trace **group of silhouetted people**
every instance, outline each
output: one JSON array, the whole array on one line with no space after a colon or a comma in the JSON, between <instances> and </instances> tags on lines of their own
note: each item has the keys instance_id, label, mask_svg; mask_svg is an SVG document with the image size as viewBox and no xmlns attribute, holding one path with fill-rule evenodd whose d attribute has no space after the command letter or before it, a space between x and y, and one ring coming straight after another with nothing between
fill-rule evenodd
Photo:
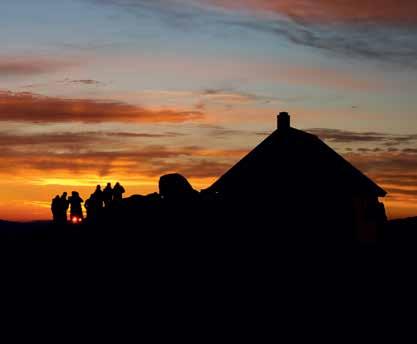
<instances>
[{"instance_id":1,"label":"group of silhouetted people","mask_svg":"<svg viewBox=\"0 0 417 344\"><path fill-rule=\"evenodd\" d=\"M67 220L67 212L70 207L70 220L74 222L74 218L77 222L81 222L83 218L83 214L81 204L83 201L78 192L73 191L70 197L67 198L67 192L63 192L62 196L57 195L52 201L51 208L54 222L61 223L65 223Z\"/></svg>"},{"instance_id":2,"label":"group of silhouetted people","mask_svg":"<svg viewBox=\"0 0 417 344\"><path fill-rule=\"evenodd\" d=\"M108 208L112 203L121 201L125 192L125 190L121 184L118 181L112 189L111 183L107 183L106 187L102 190L100 185L97 185L95 192L91 194L89 199L87 199L84 205L87 212L87 219L96 219L102 211L103 208ZM84 202L77 191L73 191L70 197L67 198L67 194L65 191L61 196L57 195L52 201L51 208L54 222L59 223L67 223L67 213L70 208L70 221L74 223L81 223L84 218L81 204Z\"/></svg>"}]
</instances>

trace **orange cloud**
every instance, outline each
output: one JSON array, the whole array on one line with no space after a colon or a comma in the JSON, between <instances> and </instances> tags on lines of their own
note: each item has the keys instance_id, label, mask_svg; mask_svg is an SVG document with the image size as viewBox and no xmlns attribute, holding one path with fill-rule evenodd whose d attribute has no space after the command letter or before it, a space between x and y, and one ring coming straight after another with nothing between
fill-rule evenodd
<instances>
[{"instance_id":1,"label":"orange cloud","mask_svg":"<svg viewBox=\"0 0 417 344\"><path fill-rule=\"evenodd\" d=\"M196 111L182 111L169 109L163 110L152 110L137 106L131 105L126 103L113 101L103 101L91 99L70 99L54 97L48 97L30 93L0 92L0 121L12 121L21 122L44 123L73 122L91 123L108 122L146 122L150 123L167 122L175 123L202 119L204 116L202 112Z\"/></svg>"},{"instance_id":2,"label":"orange cloud","mask_svg":"<svg viewBox=\"0 0 417 344\"><path fill-rule=\"evenodd\" d=\"M187 171L189 176L208 177L216 176L227 169L230 165L232 160L244 155L246 151L241 149L209 149L201 146L145 145L139 140L143 138L172 138L179 134L169 132L160 134L154 134L122 132L84 132L74 133L70 132L54 133L29 134L0 132L0 173L4 175L50 175L64 173L71 173L75 175L105 175L111 173L125 175L135 174L137 175L156 176L163 173L178 171Z\"/></svg>"}]
</instances>

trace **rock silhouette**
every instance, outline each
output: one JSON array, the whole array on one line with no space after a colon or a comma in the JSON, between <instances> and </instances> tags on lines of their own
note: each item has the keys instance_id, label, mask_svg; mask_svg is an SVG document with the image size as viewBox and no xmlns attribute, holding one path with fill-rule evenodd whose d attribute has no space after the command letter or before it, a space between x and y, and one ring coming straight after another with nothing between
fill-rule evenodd
<instances>
[{"instance_id":1,"label":"rock silhouette","mask_svg":"<svg viewBox=\"0 0 417 344\"><path fill-rule=\"evenodd\" d=\"M184 200L188 201L190 200L197 199L199 193L195 190L193 188L186 178L180 174L176 173L162 176L159 181L159 193L161 197L165 200L174 201L179 201Z\"/></svg>"}]
</instances>

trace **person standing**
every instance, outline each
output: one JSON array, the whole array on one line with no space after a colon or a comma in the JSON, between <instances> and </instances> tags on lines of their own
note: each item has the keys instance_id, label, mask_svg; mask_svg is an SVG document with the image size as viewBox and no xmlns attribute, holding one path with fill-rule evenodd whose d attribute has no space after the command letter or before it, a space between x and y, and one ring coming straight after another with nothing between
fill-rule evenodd
<instances>
[{"instance_id":1,"label":"person standing","mask_svg":"<svg viewBox=\"0 0 417 344\"><path fill-rule=\"evenodd\" d=\"M96 220L102 207L102 201L101 199L97 199L95 193L94 193L90 195L90 198L85 201L84 206L86 210L87 216L87 220L92 221Z\"/></svg>"},{"instance_id":2,"label":"person standing","mask_svg":"<svg viewBox=\"0 0 417 344\"><path fill-rule=\"evenodd\" d=\"M59 210L59 221L63 223L66 223L67 221L67 213L69 206L69 202L67 198L67 192L64 192L61 197L60 199Z\"/></svg>"},{"instance_id":3,"label":"person standing","mask_svg":"<svg viewBox=\"0 0 417 344\"><path fill-rule=\"evenodd\" d=\"M113 200L118 201L122 200L123 194L124 192L125 194L125 190L122 185L118 182L117 182L113 190Z\"/></svg>"},{"instance_id":4,"label":"person standing","mask_svg":"<svg viewBox=\"0 0 417 344\"><path fill-rule=\"evenodd\" d=\"M109 207L109 206L113 199L113 190L111 186L111 183L107 183L107 184L103 191L103 197L104 205L106 208Z\"/></svg>"},{"instance_id":5,"label":"person standing","mask_svg":"<svg viewBox=\"0 0 417 344\"><path fill-rule=\"evenodd\" d=\"M53 217L53 221L56 223L60 222L60 216L61 200L59 195L56 195L55 199L54 197L51 204L51 209Z\"/></svg>"},{"instance_id":6,"label":"person standing","mask_svg":"<svg viewBox=\"0 0 417 344\"><path fill-rule=\"evenodd\" d=\"M92 194L90 198L93 199L96 204L96 207L101 209L103 206L103 200L104 202L103 196L103 192L100 185L97 185L95 192Z\"/></svg>"},{"instance_id":7,"label":"person standing","mask_svg":"<svg viewBox=\"0 0 417 344\"><path fill-rule=\"evenodd\" d=\"M70 217L71 221L77 220L77 222L81 222L83 218L83 214L82 210L81 203L83 203L83 199L80 197L78 192L74 191L73 191L71 196L68 200L71 207L70 210Z\"/></svg>"}]
</instances>

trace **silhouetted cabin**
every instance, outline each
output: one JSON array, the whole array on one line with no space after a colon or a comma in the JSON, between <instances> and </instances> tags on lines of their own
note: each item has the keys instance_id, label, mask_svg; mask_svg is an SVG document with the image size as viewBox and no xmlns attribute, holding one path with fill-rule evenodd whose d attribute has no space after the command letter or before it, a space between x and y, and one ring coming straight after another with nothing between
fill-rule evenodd
<instances>
[{"instance_id":1,"label":"silhouetted cabin","mask_svg":"<svg viewBox=\"0 0 417 344\"><path fill-rule=\"evenodd\" d=\"M371 241L376 239L378 226L386 220L384 206L377 199L386 195L385 191L314 135L291 127L289 113L280 113L278 117L278 128L268 137L215 182L210 188L203 192L220 201L225 209L225 214L234 218L236 226L251 226L255 228L277 230L284 235L321 240L352 240Z\"/></svg>"}]
</instances>

